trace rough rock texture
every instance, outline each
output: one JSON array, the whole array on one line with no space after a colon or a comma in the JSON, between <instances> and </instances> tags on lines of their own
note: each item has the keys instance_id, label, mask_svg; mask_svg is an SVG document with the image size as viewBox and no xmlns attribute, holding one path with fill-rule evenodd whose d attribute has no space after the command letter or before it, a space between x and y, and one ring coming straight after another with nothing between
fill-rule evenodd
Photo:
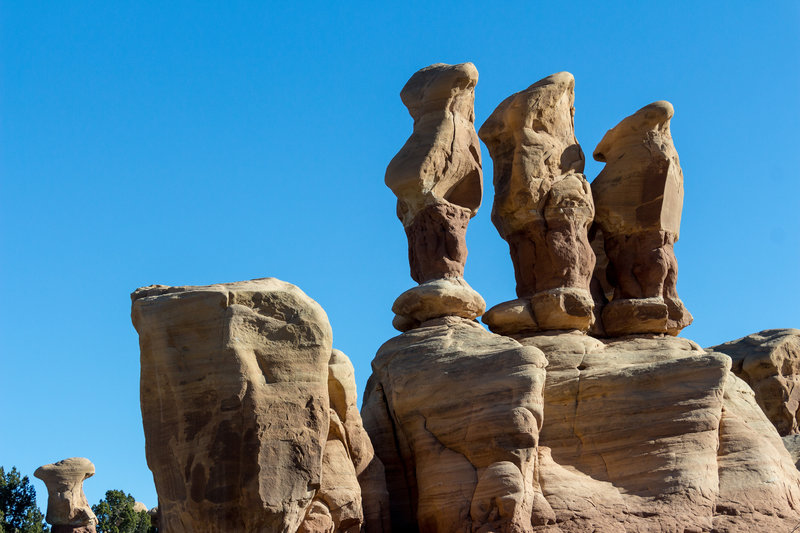
<instances>
[{"instance_id":1,"label":"rough rock texture","mask_svg":"<svg viewBox=\"0 0 800 533\"><path fill-rule=\"evenodd\" d=\"M493 331L509 333L518 325L522 331L565 329L589 329L593 319L593 301L588 290L595 260L586 234L595 213L591 189L583 174L585 159L574 133L574 77L566 72L559 72L504 100L480 128L479 136L486 143L494 163L494 180L495 194L492 219L500 234L509 244L516 277L518 298L531 301L532 316L526 320L520 315L525 302L513 301L497 306L483 318Z\"/></svg>"},{"instance_id":2,"label":"rough rock texture","mask_svg":"<svg viewBox=\"0 0 800 533\"><path fill-rule=\"evenodd\" d=\"M689 340L659 336L628 337L604 342L580 334L520 337L521 344L538 346L546 355L549 363L544 391L544 422L540 432L541 484L544 495L556 515L557 531L742 531L789 531L800 519L800 476L779 438L755 404L750 388L729 372L730 358L718 353L707 353Z\"/></svg>"},{"instance_id":3,"label":"rough rock texture","mask_svg":"<svg viewBox=\"0 0 800 533\"><path fill-rule=\"evenodd\" d=\"M537 444L542 417L542 390L546 360L539 349L522 346L512 339L489 333L474 322L462 318L448 317L430 321L385 343L373 362L373 374L368 382L362 414L377 454L386 467L393 531L531 531L533 521L542 523L552 516L539 488Z\"/></svg>"},{"instance_id":4,"label":"rough rock texture","mask_svg":"<svg viewBox=\"0 0 800 533\"><path fill-rule=\"evenodd\" d=\"M474 126L474 91L478 78L477 69L470 63L455 65L435 64L420 70L412 76L401 91L401 98L414 120L413 133L387 167L385 181L398 198L397 213L406 230L412 279L421 284L400 296L394 306L397 315L393 323L398 330L406 331L431 318L450 315L473 318L481 315L486 307L483 299L462 280L467 256L465 236L469 220L476 214L482 199L482 174L479 142Z\"/></svg>"},{"instance_id":5,"label":"rough rock texture","mask_svg":"<svg viewBox=\"0 0 800 533\"><path fill-rule=\"evenodd\" d=\"M92 462L85 458L75 457L39 467L33 475L42 480L48 488L48 503L46 515L46 521L53 526L53 533L94 533L97 519L90 506L83 491L83 482L94 475L95 468Z\"/></svg>"},{"instance_id":6,"label":"rough rock texture","mask_svg":"<svg viewBox=\"0 0 800 533\"><path fill-rule=\"evenodd\" d=\"M406 291L397 298L393 305L392 310L397 316L394 326L402 332L417 326L421 323L431 319L447 316L459 316L463 318L472 319L476 318L482 314L485 307L485 303L482 297L462 278L433 280L423 283Z\"/></svg>"},{"instance_id":7,"label":"rough rock texture","mask_svg":"<svg viewBox=\"0 0 800 533\"><path fill-rule=\"evenodd\" d=\"M753 389L758 404L782 436L800 434L797 409L800 405L800 329L776 329L762 331L742 338L709 348L706 350L724 353L732 358L732 371Z\"/></svg>"},{"instance_id":8,"label":"rough rock texture","mask_svg":"<svg viewBox=\"0 0 800 533\"><path fill-rule=\"evenodd\" d=\"M800 521L800 474L776 431L758 407L750 387L730 372L730 358L720 353L706 352L689 340L656 334L603 341L578 333L528 334L511 339L490 334L465 319L447 318L430 321L385 343L375 358L361 415L386 469L394 531L447 532L477 531L520 532L646 531L659 532L710 531L788 531Z\"/></svg>"},{"instance_id":9,"label":"rough rock texture","mask_svg":"<svg viewBox=\"0 0 800 533\"><path fill-rule=\"evenodd\" d=\"M675 110L669 102L659 101L644 107L607 132L592 154L597 161L605 162L606 166L591 184L596 211L595 222L601 229L615 289L613 298L601 313L606 334L613 336L641 333L667 333L674 335L691 323L692 317L676 294L677 264L673 247L679 236L683 196L683 177L677 152L673 144L669 125Z\"/></svg>"},{"instance_id":10,"label":"rough rock texture","mask_svg":"<svg viewBox=\"0 0 800 533\"><path fill-rule=\"evenodd\" d=\"M343 352L333 349L329 363L328 386L330 401L330 426L324 453L321 485L299 530L300 533L326 533L331 531L355 533L363 531L389 531L388 493L386 489L384 469L380 460L374 457L373 447L364 427L357 406L357 395L353 365Z\"/></svg>"},{"instance_id":11,"label":"rough rock texture","mask_svg":"<svg viewBox=\"0 0 800 533\"><path fill-rule=\"evenodd\" d=\"M413 133L387 167L385 181L398 198L397 212L407 232L412 279L419 283L440 278L462 276L467 253L465 234L469 219L475 215L482 199L482 175L479 140L474 128L474 90L478 80L478 70L470 63L448 65L440 63L421 69L410 78L400 93L401 98L414 120Z\"/></svg>"},{"instance_id":12,"label":"rough rock texture","mask_svg":"<svg viewBox=\"0 0 800 533\"><path fill-rule=\"evenodd\" d=\"M310 524L318 514L326 514L332 521L324 531L346 531L362 522L358 479L374 462L359 423L347 408L340 414L336 407L342 403L339 392L333 409L328 387L345 378L338 370L346 359L342 353L331 353L331 328L321 307L293 285L271 278L199 287L148 286L133 293L132 320L140 336L141 360L141 400L148 464L153 473L159 498L159 522L164 531L217 532L221 531L270 532L320 531L302 524L305 516ZM346 396L344 404L355 402L354 396Z\"/></svg>"}]
</instances>

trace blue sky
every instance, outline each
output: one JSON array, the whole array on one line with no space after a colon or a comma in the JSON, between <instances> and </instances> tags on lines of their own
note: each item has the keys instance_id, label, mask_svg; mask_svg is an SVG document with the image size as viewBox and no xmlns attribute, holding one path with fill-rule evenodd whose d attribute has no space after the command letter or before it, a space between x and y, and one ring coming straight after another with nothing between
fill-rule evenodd
<instances>
[{"instance_id":1,"label":"blue sky","mask_svg":"<svg viewBox=\"0 0 800 533\"><path fill-rule=\"evenodd\" d=\"M385 166L409 136L413 124L397 94L415 70L436 62L474 62L481 75L476 91L477 126L507 96L554 72L569 70L576 77L576 133L588 155L608 128L646 104L665 98L676 106L671 128L686 180L681 238L676 247L680 270L679 293L696 320L682 335L706 347L768 328L799 327L800 133L800 2L707 2L634 3L596 2L401 3L265 2L1 2L0 7L0 281L5 302L0 308L0 407L0 464L30 475L37 466L72 456L88 456L98 472L84 487L93 504L109 489L123 489L153 507L157 499L146 463L138 397L138 338L130 322L130 291L147 284L205 284L272 276L297 284L326 309L334 329L334 344L354 360L360 394L370 372L370 361L381 343L393 336L391 306L395 297L411 286L404 231L395 216L395 197L383 183ZM514 280L507 247L490 222L492 164L484 146L484 205L469 226L466 279L491 305L513 298ZM591 181L601 169L601 164L589 160L585 172ZM34 480L43 512L47 498L43 483Z\"/></svg>"}]
</instances>

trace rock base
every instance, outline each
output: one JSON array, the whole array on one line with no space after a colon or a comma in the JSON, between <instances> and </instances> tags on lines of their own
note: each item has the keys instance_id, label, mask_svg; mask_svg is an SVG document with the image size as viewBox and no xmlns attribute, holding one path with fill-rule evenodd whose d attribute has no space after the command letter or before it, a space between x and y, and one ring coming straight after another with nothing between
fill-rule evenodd
<instances>
[{"instance_id":1,"label":"rock base","mask_svg":"<svg viewBox=\"0 0 800 533\"><path fill-rule=\"evenodd\" d=\"M404 292L395 301L392 308L393 312L397 315L393 321L393 326L400 331L406 331L416 328L422 323L429 320L449 316L453 316L472 320L482 315L485 309L485 300L461 278L449 278L447 279L438 279L426 282Z\"/></svg>"},{"instance_id":2,"label":"rock base","mask_svg":"<svg viewBox=\"0 0 800 533\"><path fill-rule=\"evenodd\" d=\"M540 331L565 330L574 330L587 331L594 322L593 307L594 303L590 293L586 290L574 288L559 288L535 293L531 299L522 298L501 303L491 308L482 319L492 332L504 335L515 335Z\"/></svg>"},{"instance_id":3,"label":"rock base","mask_svg":"<svg viewBox=\"0 0 800 533\"><path fill-rule=\"evenodd\" d=\"M665 334L676 336L680 331L691 323L693 318L679 298L648 298L616 299L611 301L603 308L602 319L605 332L608 336L614 337L637 334Z\"/></svg>"}]
</instances>

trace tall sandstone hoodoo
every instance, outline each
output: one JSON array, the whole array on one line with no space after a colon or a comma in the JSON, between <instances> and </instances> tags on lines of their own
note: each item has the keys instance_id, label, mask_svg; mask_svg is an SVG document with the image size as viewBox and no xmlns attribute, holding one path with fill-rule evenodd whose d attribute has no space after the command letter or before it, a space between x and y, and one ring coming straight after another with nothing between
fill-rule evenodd
<instances>
[{"instance_id":1,"label":"tall sandstone hoodoo","mask_svg":"<svg viewBox=\"0 0 800 533\"><path fill-rule=\"evenodd\" d=\"M673 106L667 101L658 101L644 107L607 132L594 151L593 156L597 161L605 162L606 166L592 183L596 212L595 222L602 232L603 246L608 260L613 296L602 312L603 326L606 334L616 336L640 333L665 333L675 335L692 322L692 317L677 295L677 263L673 247L679 236L684 192L682 171L670 132L670 120L674 114Z\"/></svg>"},{"instance_id":2,"label":"tall sandstone hoodoo","mask_svg":"<svg viewBox=\"0 0 800 533\"><path fill-rule=\"evenodd\" d=\"M467 250L465 236L469 220L476 214L482 199L482 171L479 140L474 127L474 102L478 71L471 63L452 65L438 63L422 69L414 74L402 89L400 97L414 120L413 133L386 168L385 183L397 196L397 213L406 231L412 278L420 284L399 296L392 308L397 317L393 324L401 331L406 331L429 319L455 314L470 319L480 316L485 308L485 302L463 279Z\"/></svg>"},{"instance_id":3,"label":"tall sandstone hoodoo","mask_svg":"<svg viewBox=\"0 0 800 533\"><path fill-rule=\"evenodd\" d=\"M517 285L517 299L497 305L488 311L483 319L493 332L504 334L542 330L589 329L593 319L593 302L589 289L595 258L586 233L595 215L591 190L583 173L585 158L574 132L574 78L569 72L560 72L543 79L504 100L480 128L479 135L486 144L493 159L495 192L492 219L500 234L509 244Z\"/></svg>"},{"instance_id":4,"label":"tall sandstone hoodoo","mask_svg":"<svg viewBox=\"0 0 800 533\"><path fill-rule=\"evenodd\" d=\"M199 287L148 286L133 292L132 320L141 338L141 402L148 464L153 474L159 498L159 527L166 532L306 532L357 531L362 527L382 532L382 516L387 506L382 464L376 460L355 408L355 385L346 355L331 349L332 335L328 319L321 307L293 285L272 278Z\"/></svg>"},{"instance_id":5,"label":"tall sandstone hoodoo","mask_svg":"<svg viewBox=\"0 0 800 533\"><path fill-rule=\"evenodd\" d=\"M95 533L96 529L97 519L90 506L83 491L83 482L95 474L95 466L90 460L80 457L74 457L39 467L33 475L42 480L46 485L48 492L48 502L46 516L46 521L52 525L52 533Z\"/></svg>"}]
</instances>

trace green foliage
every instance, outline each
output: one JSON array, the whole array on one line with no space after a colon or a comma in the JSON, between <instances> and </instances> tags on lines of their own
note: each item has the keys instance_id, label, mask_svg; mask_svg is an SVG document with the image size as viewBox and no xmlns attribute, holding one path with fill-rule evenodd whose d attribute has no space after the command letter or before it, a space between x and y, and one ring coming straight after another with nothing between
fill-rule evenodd
<instances>
[{"instance_id":1,"label":"green foliage","mask_svg":"<svg viewBox=\"0 0 800 533\"><path fill-rule=\"evenodd\" d=\"M136 512L134 508L135 500L131 495L119 490L108 490L104 498L96 505L92 506L92 510L98 518L97 531L101 533L151 533L156 530L151 525L150 517L147 511Z\"/></svg>"},{"instance_id":2,"label":"green foliage","mask_svg":"<svg viewBox=\"0 0 800 533\"><path fill-rule=\"evenodd\" d=\"M38 533L49 532L49 528L44 522L44 517L36 505L36 493L27 476L21 476L14 466L7 474L4 468L0 466L0 527L3 533Z\"/></svg>"}]
</instances>

